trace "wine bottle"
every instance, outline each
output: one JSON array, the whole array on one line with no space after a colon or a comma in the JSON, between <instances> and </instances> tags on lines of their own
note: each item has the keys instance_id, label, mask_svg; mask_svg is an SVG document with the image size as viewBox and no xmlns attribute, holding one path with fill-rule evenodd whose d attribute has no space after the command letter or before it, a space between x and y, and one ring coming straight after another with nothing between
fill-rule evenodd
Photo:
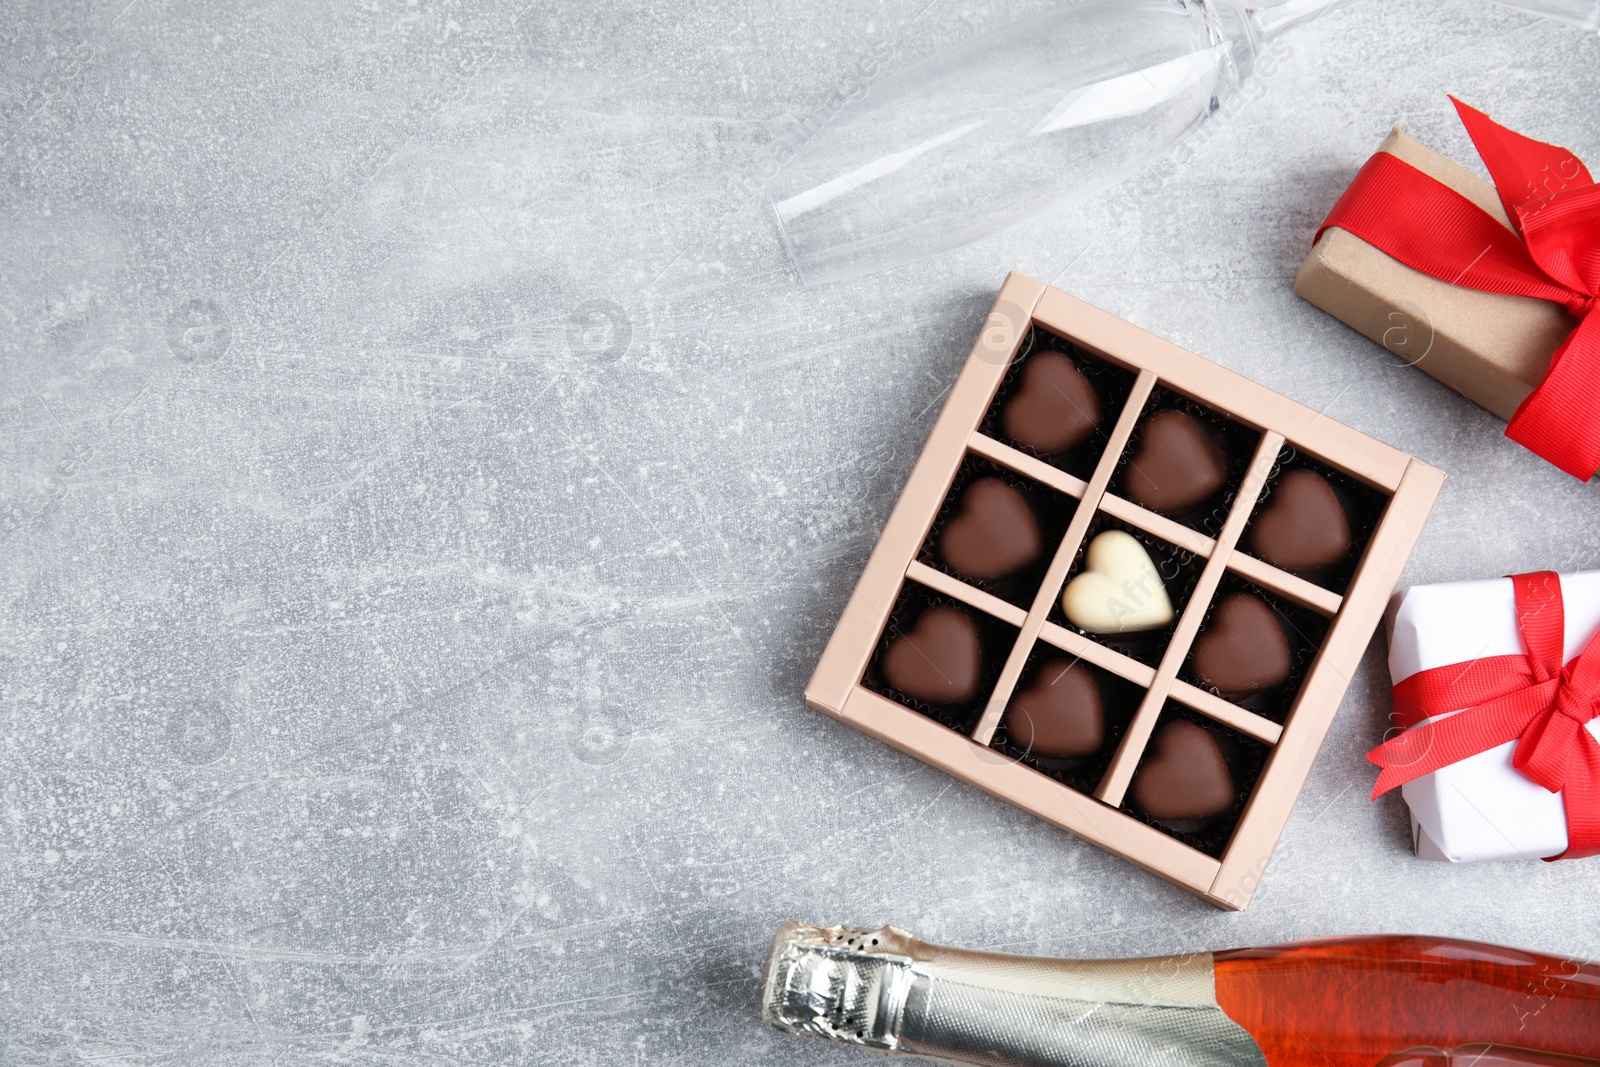
<instances>
[{"instance_id":1,"label":"wine bottle","mask_svg":"<svg viewBox=\"0 0 1600 1067\"><path fill-rule=\"evenodd\" d=\"M890 926L874 930L789 923L779 929L766 962L762 995L763 1017L781 1030L836 1039L883 1053L922 1056L981 1067L1144 1067L1153 1063L1201 1067L1600 1067L1600 1024L1600 965L1447 938L1385 935L1336 938L1277 946L1130 960L1066 960L971 951L928 944Z\"/></svg>"}]
</instances>

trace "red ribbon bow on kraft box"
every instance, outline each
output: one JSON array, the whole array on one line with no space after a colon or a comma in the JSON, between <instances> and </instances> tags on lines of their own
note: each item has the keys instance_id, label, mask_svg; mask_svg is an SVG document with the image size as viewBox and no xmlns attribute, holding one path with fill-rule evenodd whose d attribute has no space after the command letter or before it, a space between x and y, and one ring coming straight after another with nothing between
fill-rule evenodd
<instances>
[{"instance_id":1,"label":"red ribbon bow on kraft box","mask_svg":"<svg viewBox=\"0 0 1600 1067\"><path fill-rule=\"evenodd\" d=\"M1526 778L1553 793L1561 793L1566 807L1567 849L1553 859L1576 858L1600 854L1600 745L1586 725L1600 713L1600 632L1595 635L1571 662L1562 664L1566 618L1561 581L1553 571L1512 576L1517 628L1525 654L1498 655L1418 670L1404 677L1393 688L1394 720L1404 731L1371 751L1368 757L1382 769L1372 797L1488 750L1515 741L1512 765Z\"/></svg>"},{"instance_id":2,"label":"red ribbon bow on kraft box","mask_svg":"<svg viewBox=\"0 0 1600 1067\"><path fill-rule=\"evenodd\" d=\"M1524 400L1507 427L1506 435L1577 478L1588 480L1600 466L1600 316L1590 316L1600 294L1600 187L1571 151L1519 135L1452 97L1459 115L1489 171L1514 232L1460 193L1395 156L1380 151L1369 159L1319 228L1318 237L1331 226L1343 229L1409 267L1446 282L1486 292L1529 297L1561 304L1581 322L1552 357L1546 378Z\"/></svg>"}]
</instances>

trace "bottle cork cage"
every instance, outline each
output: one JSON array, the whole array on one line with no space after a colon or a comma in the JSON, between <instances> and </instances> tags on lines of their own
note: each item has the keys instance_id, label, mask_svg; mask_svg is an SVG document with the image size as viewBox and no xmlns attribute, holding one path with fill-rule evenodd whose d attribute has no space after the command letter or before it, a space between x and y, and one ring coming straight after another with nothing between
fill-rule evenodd
<instances>
[{"instance_id":1,"label":"bottle cork cage","mask_svg":"<svg viewBox=\"0 0 1600 1067\"><path fill-rule=\"evenodd\" d=\"M1443 482L1440 471L1031 278L1009 275L807 688L807 703L1228 909L1243 909L1253 894L1319 747ZM1298 479L1329 486L1346 518L1349 546L1336 560L1290 571L1261 557L1274 494ZM1174 507L1139 489L1163 420L1202 432L1213 460L1203 500ZM1099 405L1098 425L1080 442L1047 454L1018 439L1012 403L1043 382L1077 409ZM1097 728L1045 737L1019 708L1045 690L1067 701L1072 687L1093 689L1100 712ZM1156 612L1123 633L1079 626L1062 606L1063 589L1090 568L1112 580L1090 605L1109 609L1117 626L1129 613ZM1227 638L1244 650L1244 670L1266 659L1277 664L1270 686L1219 689L1204 649ZM1152 587L1089 557L1098 537L1113 531L1120 546L1138 545L1171 609L1163 614ZM1201 818L1158 796L1163 779L1212 796ZM1064 357L1077 372L1065 392L1041 368ZM962 562L961 542L976 540L1001 561ZM1026 510L1028 537L1009 537L1001 518ZM1253 602L1253 621L1219 610L1236 599ZM920 693L907 693L919 660L928 667ZM1220 761L1225 794L1203 772ZM1260 641L1261 625L1284 638Z\"/></svg>"}]
</instances>

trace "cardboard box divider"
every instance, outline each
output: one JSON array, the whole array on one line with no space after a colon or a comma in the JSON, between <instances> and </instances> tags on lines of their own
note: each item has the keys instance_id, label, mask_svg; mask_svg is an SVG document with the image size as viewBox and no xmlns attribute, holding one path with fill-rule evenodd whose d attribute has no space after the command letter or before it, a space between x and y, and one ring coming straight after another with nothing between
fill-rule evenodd
<instances>
[{"instance_id":1,"label":"cardboard box divider","mask_svg":"<svg viewBox=\"0 0 1600 1067\"><path fill-rule=\"evenodd\" d=\"M1205 689L1179 679L1174 679L1168 692L1169 696L1182 704L1257 740L1274 746L1281 737L1283 726L1239 707Z\"/></svg>"},{"instance_id":2,"label":"cardboard box divider","mask_svg":"<svg viewBox=\"0 0 1600 1067\"><path fill-rule=\"evenodd\" d=\"M1350 679L1443 483L1440 471L1181 348L1021 274L1009 274L806 689L808 704L1119 855L1225 909L1247 906ZM1075 500L1072 516L1027 611L917 558L965 457L976 454ZM907 580L1016 627L1017 635L971 733L959 732L862 684L864 676ZM1156 667L1049 619L1096 513L1107 515L1205 561ZM1089 357L1135 372L1131 393L1105 437L1104 449L1087 481L978 431L1012 363L1035 327L1075 345ZM990 746L1021 675L1041 642L1146 689L1093 795L1078 791ZM1119 808L1160 716L1172 701L1272 749L1220 858L1210 855ZM1157 385L1217 411L1261 435L1215 537L1144 509L1108 491L1114 474ZM1332 621L1281 724L1178 677L1216 590L1227 572ZM1336 593L1246 554L1237 546L1258 500L1287 445L1389 497L1348 588Z\"/></svg>"},{"instance_id":3,"label":"cardboard box divider","mask_svg":"<svg viewBox=\"0 0 1600 1067\"><path fill-rule=\"evenodd\" d=\"M1111 806L1120 805L1179 669L1187 659L1191 644L1198 633L1207 607L1222 577L1230 553L1239 538L1282 445L1283 436L1271 431L1264 431L1218 539L1163 654L1155 676L1095 795ZM1241 708L1239 716L1257 717Z\"/></svg>"},{"instance_id":4,"label":"cardboard box divider","mask_svg":"<svg viewBox=\"0 0 1600 1067\"><path fill-rule=\"evenodd\" d=\"M1102 456L1042 582L973 737L978 744L988 745L1023 668L1029 651L1065 582L1066 576L1094 514L1093 502L1103 494L1110 480L1117 458L1126 446L1139 414L1155 383L1154 376L1146 372L1140 372L1127 403L1115 423Z\"/></svg>"}]
</instances>

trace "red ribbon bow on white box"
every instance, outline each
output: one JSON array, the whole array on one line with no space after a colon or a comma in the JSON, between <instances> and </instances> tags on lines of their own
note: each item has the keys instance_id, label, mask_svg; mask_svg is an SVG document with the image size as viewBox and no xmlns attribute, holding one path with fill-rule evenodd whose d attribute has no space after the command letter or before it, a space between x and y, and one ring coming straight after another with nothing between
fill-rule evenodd
<instances>
[{"instance_id":1,"label":"red ribbon bow on white box","mask_svg":"<svg viewBox=\"0 0 1600 1067\"><path fill-rule=\"evenodd\" d=\"M1418 671L1393 686L1394 720L1404 731L1367 754L1382 769L1372 797L1461 760L1515 740L1513 766L1528 779L1564 797L1569 847L1553 860L1600 854L1600 744L1586 727L1600 712L1600 633L1570 663L1562 664L1565 615L1558 574L1546 571L1513 576L1518 629L1526 653L1494 656Z\"/></svg>"}]
</instances>

